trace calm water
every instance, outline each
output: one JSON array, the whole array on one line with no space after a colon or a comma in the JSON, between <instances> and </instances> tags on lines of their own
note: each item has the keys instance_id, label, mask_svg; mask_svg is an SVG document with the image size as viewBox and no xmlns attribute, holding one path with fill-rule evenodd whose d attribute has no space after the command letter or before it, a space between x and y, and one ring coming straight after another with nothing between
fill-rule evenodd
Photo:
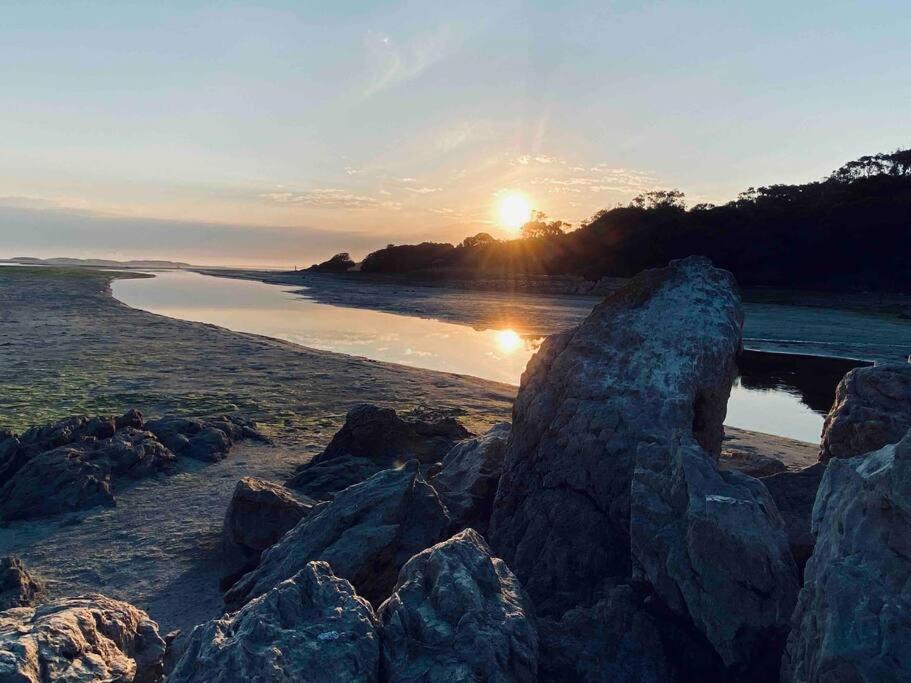
<instances>
[{"instance_id":1,"label":"calm water","mask_svg":"<svg viewBox=\"0 0 911 683\"><path fill-rule=\"evenodd\" d=\"M381 312L318 304L286 287L257 282L214 277L181 271L158 272L154 279L115 280L112 286L115 297L134 308L181 319L214 324L237 331L260 334L315 348L423 368L471 375L516 385L528 360L540 344L540 338L522 337L522 329L476 330L467 326ZM817 443L825 413L831 403L836 382L851 366L841 361L748 353L741 364L741 377L734 383L725 424Z\"/></svg>"}]
</instances>

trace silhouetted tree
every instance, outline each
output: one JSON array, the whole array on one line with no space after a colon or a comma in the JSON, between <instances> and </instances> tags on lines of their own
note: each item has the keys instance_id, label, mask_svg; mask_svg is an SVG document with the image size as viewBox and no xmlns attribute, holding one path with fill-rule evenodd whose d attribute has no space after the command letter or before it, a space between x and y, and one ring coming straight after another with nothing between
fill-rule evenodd
<instances>
[{"instance_id":1,"label":"silhouetted tree","mask_svg":"<svg viewBox=\"0 0 911 683\"><path fill-rule=\"evenodd\" d=\"M629 207L649 210L663 208L668 208L685 209L685 196L682 191L676 189L672 190L660 190L650 191L637 195L630 203Z\"/></svg>"},{"instance_id":2,"label":"silhouetted tree","mask_svg":"<svg viewBox=\"0 0 911 683\"><path fill-rule=\"evenodd\" d=\"M531 219L522 226L521 233L524 238L531 239L557 237L563 235L571 225L562 221L554 221L548 222L546 214L540 211L533 211Z\"/></svg>"},{"instance_id":3,"label":"silhouetted tree","mask_svg":"<svg viewBox=\"0 0 911 683\"><path fill-rule=\"evenodd\" d=\"M308 270L318 272L327 272L331 273L346 272L356 265L347 252L342 252L335 255L322 263L311 266Z\"/></svg>"},{"instance_id":4,"label":"silhouetted tree","mask_svg":"<svg viewBox=\"0 0 911 683\"><path fill-rule=\"evenodd\" d=\"M478 234L464 238L458 245L459 248L469 248L483 246L498 242L498 240L486 232L480 232Z\"/></svg>"}]
</instances>

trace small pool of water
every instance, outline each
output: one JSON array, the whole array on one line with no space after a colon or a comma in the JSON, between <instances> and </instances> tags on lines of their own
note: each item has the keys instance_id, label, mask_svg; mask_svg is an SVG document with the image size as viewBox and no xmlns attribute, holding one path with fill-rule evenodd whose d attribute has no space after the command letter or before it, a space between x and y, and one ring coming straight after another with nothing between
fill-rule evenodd
<instances>
[{"instance_id":1,"label":"small pool of water","mask_svg":"<svg viewBox=\"0 0 911 683\"><path fill-rule=\"evenodd\" d=\"M428 369L471 375L517 385L527 362L540 344L542 338L525 336L520 320L509 328L477 330L467 326L375 311L319 304L288 287L243 280L213 277L185 271L162 271L153 278L114 280L112 287L115 298L133 307L174 318L213 324L237 331L260 334L309 347ZM832 359L747 352L741 362L741 373L732 390L726 425L813 442L819 441L824 416L832 401L836 383L855 363Z\"/></svg>"}]
</instances>

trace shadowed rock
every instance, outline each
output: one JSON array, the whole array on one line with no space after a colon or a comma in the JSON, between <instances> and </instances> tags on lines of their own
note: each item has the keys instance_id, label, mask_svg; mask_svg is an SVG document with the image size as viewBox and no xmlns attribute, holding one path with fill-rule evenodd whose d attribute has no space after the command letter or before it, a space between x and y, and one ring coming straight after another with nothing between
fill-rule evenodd
<instances>
[{"instance_id":1,"label":"shadowed rock","mask_svg":"<svg viewBox=\"0 0 911 683\"><path fill-rule=\"evenodd\" d=\"M801 574L807 561L812 554L815 542L811 529L812 512L818 488L826 469L826 464L820 463L796 472L783 472L763 479L764 484L771 495L784 522L790 548Z\"/></svg>"},{"instance_id":2,"label":"shadowed rock","mask_svg":"<svg viewBox=\"0 0 911 683\"><path fill-rule=\"evenodd\" d=\"M660 441L641 444L631 487L631 546L636 574L646 579L672 612L689 617L715 648L725 665L740 676L761 678L766 672L777 670L798 588L798 575L781 519L771 497L760 480L735 472L719 471L712 460L694 440L677 444Z\"/></svg>"},{"instance_id":3,"label":"shadowed rock","mask_svg":"<svg viewBox=\"0 0 911 683\"><path fill-rule=\"evenodd\" d=\"M241 559L245 562L258 560L261 552L274 544L312 510L314 503L300 500L280 485L252 477L244 477L237 483L225 517L223 532L223 546L229 557Z\"/></svg>"},{"instance_id":4,"label":"shadowed rock","mask_svg":"<svg viewBox=\"0 0 911 683\"><path fill-rule=\"evenodd\" d=\"M379 471L400 465L408 460L415 459L426 465L440 461L456 442L473 436L453 417L428 416L420 417L400 417L394 410L369 404L359 404L347 412L345 424L334 436L324 451L310 461L298 467L293 477L286 482L287 486L320 500L330 499L336 492L362 481Z\"/></svg>"},{"instance_id":5,"label":"shadowed rock","mask_svg":"<svg viewBox=\"0 0 911 683\"><path fill-rule=\"evenodd\" d=\"M204 461L218 461L224 459L233 444L241 439L252 439L265 442L269 440L258 431L254 423L235 416L222 416L213 418L166 417L148 422L146 426L164 444L177 455Z\"/></svg>"},{"instance_id":6,"label":"shadowed rock","mask_svg":"<svg viewBox=\"0 0 911 683\"><path fill-rule=\"evenodd\" d=\"M441 470L433 477L432 482L451 515L455 529L472 528L482 534L486 533L504 461L511 425L506 422L495 426L484 435L461 442L452 448L443 460Z\"/></svg>"},{"instance_id":7,"label":"shadowed rock","mask_svg":"<svg viewBox=\"0 0 911 683\"><path fill-rule=\"evenodd\" d=\"M815 550L806 567L804 586L800 594L782 666L783 681L841 683L911 680L911 501L911 431L898 443L852 459L831 460L820 485L813 512L813 531L816 536Z\"/></svg>"},{"instance_id":8,"label":"shadowed rock","mask_svg":"<svg viewBox=\"0 0 911 683\"><path fill-rule=\"evenodd\" d=\"M27 607L12 609L0 613L0 680L40 683L59 681L74 683L105 681L148 683L160 680L165 644L159 635L157 625L142 611L129 604L99 595L90 595L55 601L36 608Z\"/></svg>"},{"instance_id":9,"label":"shadowed rock","mask_svg":"<svg viewBox=\"0 0 911 683\"><path fill-rule=\"evenodd\" d=\"M871 452L900 440L911 426L911 364L893 363L855 369L845 375L837 387L835 401L825 421L819 457L820 461L827 461L832 458L848 458Z\"/></svg>"},{"instance_id":10,"label":"shadowed rock","mask_svg":"<svg viewBox=\"0 0 911 683\"><path fill-rule=\"evenodd\" d=\"M492 557L484 539L471 528L416 555L402 568L393 594L379 610L384 678L389 681L537 681L538 640L532 607L519 582L500 559Z\"/></svg>"},{"instance_id":11,"label":"shadowed rock","mask_svg":"<svg viewBox=\"0 0 911 683\"><path fill-rule=\"evenodd\" d=\"M22 562L17 557L7 556L0 559L0 611L12 608L34 606L42 597L44 589L43 583L28 572Z\"/></svg>"},{"instance_id":12,"label":"shadowed rock","mask_svg":"<svg viewBox=\"0 0 911 683\"><path fill-rule=\"evenodd\" d=\"M542 614L559 614L569 607L596 602L603 578L611 576L629 577L629 491L638 443L654 434L689 433L713 456L718 456L723 436L723 422L741 340L742 310L731 273L712 267L707 259L695 257L673 262L668 268L643 272L596 307L577 329L548 338L526 367L513 411L513 427L490 527L493 548L517 574Z\"/></svg>"},{"instance_id":13,"label":"shadowed rock","mask_svg":"<svg viewBox=\"0 0 911 683\"><path fill-rule=\"evenodd\" d=\"M379 671L379 642L373 610L368 602L356 595L350 583L334 575L326 562L310 562L291 578L282 582L238 611L196 627L189 636L182 655L168 678L169 683L233 683L238 681L377 681Z\"/></svg>"},{"instance_id":14,"label":"shadowed rock","mask_svg":"<svg viewBox=\"0 0 911 683\"><path fill-rule=\"evenodd\" d=\"M377 606L391 594L399 569L413 555L441 540L450 526L450 518L436 492L420 475L418 462L412 461L401 468L382 471L366 481L348 488L338 494L333 501L320 507L291 530L275 545L263 553L259 566L239 580L225 595L226 605L237 607L269 590L280 582L294 575L310 561L319 560L329 562L336 574L354 584L358 592Z\"/></svg>"}]
</instances>

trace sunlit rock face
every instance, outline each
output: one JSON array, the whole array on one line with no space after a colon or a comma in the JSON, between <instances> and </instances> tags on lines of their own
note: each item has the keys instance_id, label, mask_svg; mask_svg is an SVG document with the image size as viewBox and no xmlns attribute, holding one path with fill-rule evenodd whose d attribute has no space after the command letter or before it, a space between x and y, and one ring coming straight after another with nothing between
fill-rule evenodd
<instances>
[{"instance_id":1,"label":"sunlit rock face","mask_svg":"<svg viewBox=\"0 0 911 683\"><path fill-rule=\"evenodd\" d=\"M494 550L517 574L541 613L558 615L570 607L594 603L607 576L630 576L630 487L638 445L644 441L666 438L673 434L688 435L712 457L720 452L727 401L736 372L735 357L741 345L742 309L736 285L730 273L713 267L706 258L690 257L664 268L643 272L600 304L577 329L549 338L531 360L523 376L513 413L513 429L493 511L490 536Z\"/></svg>"},{"instance_id":2,"label":"sunlit rock face","mask_svg":"<svg viewBox=\"0 0 911 683\"><path fill-rule=\"evenodd\" d=\"M814 553L806 565L804 586L800 593L782 666L782 681L842 683L911 680L911 431L898 443L869 454L830 462L819 488L813 512L812 528L816 538Z\"/></svg>"}]
</instances>

